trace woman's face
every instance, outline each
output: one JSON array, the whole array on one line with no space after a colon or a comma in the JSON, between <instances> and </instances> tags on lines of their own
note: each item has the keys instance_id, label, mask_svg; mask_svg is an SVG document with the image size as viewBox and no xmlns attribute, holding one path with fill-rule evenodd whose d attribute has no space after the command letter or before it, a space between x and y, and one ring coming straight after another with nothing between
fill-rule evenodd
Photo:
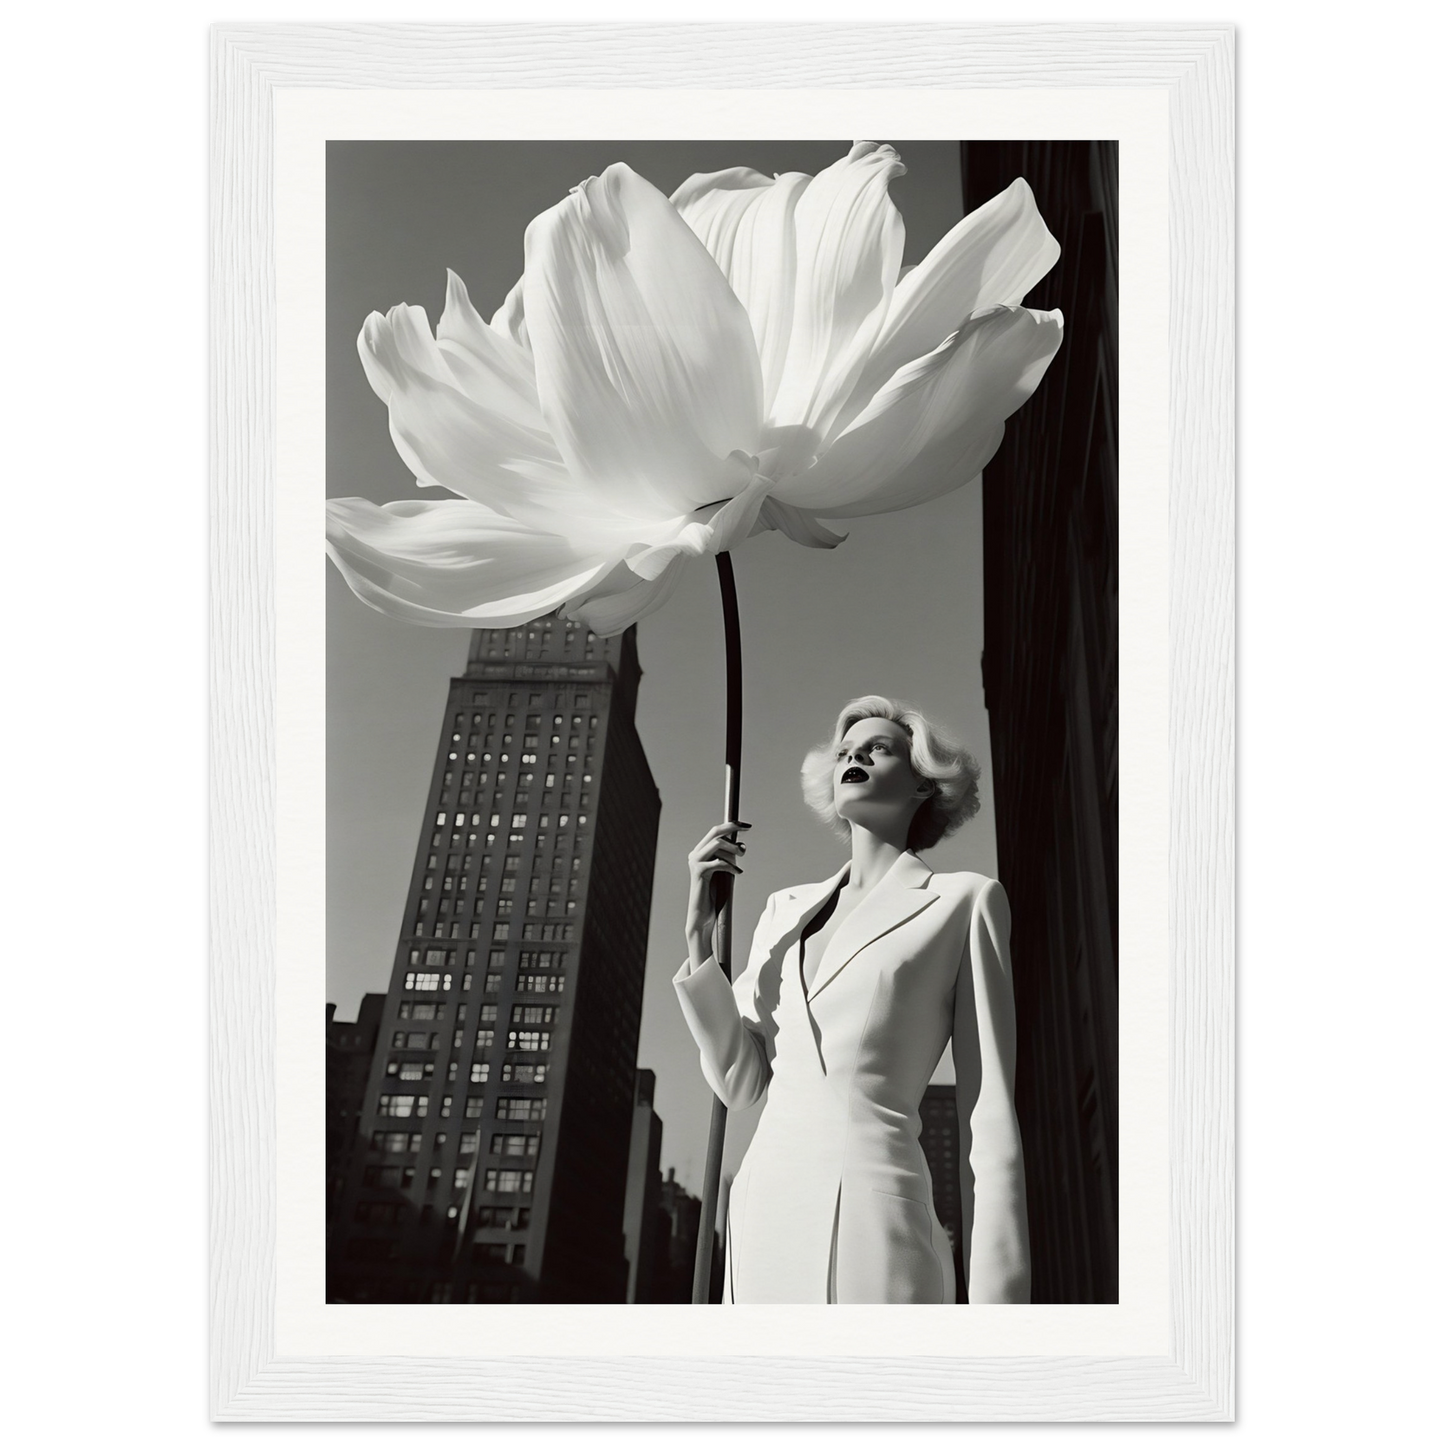
<instances>
[{"instance_id":1,"label":"woman's face","mask_svg":"<svg viewBox=\"0 0 1445 1445\"><path fill-rule=\"evenodd\" d=\"M910 766L910 738L901 725L883 718L864 718L850 727L841 741L833 765L834 807L841 818L875 828L887 828L909 820L926 794L919 791L921 781Z\"/></svg>"}]
</instances>

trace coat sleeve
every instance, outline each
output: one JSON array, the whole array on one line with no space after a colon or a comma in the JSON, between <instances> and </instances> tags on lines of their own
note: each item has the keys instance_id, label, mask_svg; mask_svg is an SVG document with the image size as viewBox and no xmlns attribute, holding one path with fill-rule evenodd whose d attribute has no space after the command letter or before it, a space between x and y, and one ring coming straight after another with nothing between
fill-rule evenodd
<instances>
[{"instance_id":1,"label":"coat sleeve","mask_svg":"<svg viewBox=\"0 0 1445 1445\"><path fill-rule=\"evenodd\" d=\"M969 927L968 951L959 975L955 1001L953 1049L961 1140L961 1176L967 1283L969 1303L1028 1303L1030 1298L1030 1261L1022 1145L1014 1102L1016 1027L1009 951L1010 911L1002 885L990 879L976 896Z\"/></svg>"},{"instance_id":2,"label":"coat sleeve","mask_svg":"<svg viewBox=\"0 0 1445 1445\"><path fill-rule=\"evenodd\" d=\"M769 954L774 901L771 895L754 935L748 966L731 985L712 954L694 971L687 960L673 979L684 1017L700 1051L702 1071L712 1090L731 1109L745 1108L760 1100L771 1079L770 1020L762 1019L758 1005L758 984L762 967Z\"/></svg>"}]
</instances>

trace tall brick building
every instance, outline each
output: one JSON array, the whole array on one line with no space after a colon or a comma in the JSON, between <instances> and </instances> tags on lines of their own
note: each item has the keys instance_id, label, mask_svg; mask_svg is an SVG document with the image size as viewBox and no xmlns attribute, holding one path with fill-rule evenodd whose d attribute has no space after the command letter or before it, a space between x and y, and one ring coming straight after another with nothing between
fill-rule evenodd
<instances>
[{"instance_id":1,"label":"tall brick building","mask_svg":"<svg viewBox=\"0 0 1445 1445\"><path fill-rule=\"evenodd\" d=\"M450 684L413 872L354 1150L328 1248L328 1299L355 1302L621 1302L625 1299L624 1208L652 878L660 801L633 722L640 669L633 630L609 641L551 616L520 628L475 632L465 673Z\"/></svg>"}]
</instances>

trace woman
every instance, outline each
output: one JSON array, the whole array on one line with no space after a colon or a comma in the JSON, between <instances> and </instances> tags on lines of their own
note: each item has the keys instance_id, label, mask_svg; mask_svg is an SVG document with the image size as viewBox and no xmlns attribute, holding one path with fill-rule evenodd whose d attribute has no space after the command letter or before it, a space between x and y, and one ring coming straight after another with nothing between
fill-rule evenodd
<instances>
[{"instance_id":1,"label":"woman","mask_svg":"<svg viewBox=\"0 0 1445 1445\"><path fill-rule=\"evenodd\" d=\"M803 767L804 793L813 807L851 841L849 864L826 882L783 890L770 896L745 970L731 985L712 954L712 877L740 873L742 823L713 827L689 856L688 959L673 980L711 1088L732 1109L769 1097L729 1196L724 1303L954 1303L958 1298L949 1240L934 1211L930 1175L921 1145L919 1104L950 1034L957 1080L967 1297L971 1303L1027 1303L1029 1262L1021 1146L1013 1099L1015 1028L1008 950L1009 910L1001 885L975 873L933 874L917 856L978 811L978 767L965 751L945 741L920 714L880 696L850 702L839 715L830 746L811 752Z\"/></svg>"}]
</instances>

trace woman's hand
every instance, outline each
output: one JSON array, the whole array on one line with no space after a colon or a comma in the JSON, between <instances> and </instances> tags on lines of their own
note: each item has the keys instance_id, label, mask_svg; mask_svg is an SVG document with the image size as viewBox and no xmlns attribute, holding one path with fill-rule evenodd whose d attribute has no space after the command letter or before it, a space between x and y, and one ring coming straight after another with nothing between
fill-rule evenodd
<instances>
[{"instance_id":1,"label":"woman's hand","mask_svg":"<svg viewBox=\"0 0 1445 1445\"><path fill-rule=\"evenodd\" d=\"M689 896L685 924L685 931L690 961L694 970L704 963L712 951L717 905L714 893L714 879L720 876L739 876L742 871L737 861L746 848L735 836L738 830L750 828L749 823L722 823L710 829L688 856L689 878Z\"/></svg>"}]
</instances>

